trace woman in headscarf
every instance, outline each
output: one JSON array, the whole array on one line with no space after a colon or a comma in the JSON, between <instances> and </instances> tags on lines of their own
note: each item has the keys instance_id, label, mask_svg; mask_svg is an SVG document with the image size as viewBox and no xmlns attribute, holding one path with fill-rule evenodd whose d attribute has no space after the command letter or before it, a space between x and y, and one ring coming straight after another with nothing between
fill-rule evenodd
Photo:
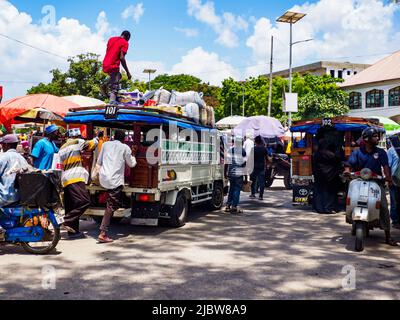
<instances>
[{"instance_id":1,"label":"woman in headscarf","mask_svg":"<svg viewBox=\"0 0 400 320\"><path fill-rule=\"evenodd\" d=\"M334 149L336 145L324 139L319 140L319 146L317 151L314 156L313 161L314 175L315 179L314 192L313 207L316 212L324 214L334 214L339 212L338 193L341 184L340 175L343 170L342 160L339 151Z\"/></svg>"}]
</instances>

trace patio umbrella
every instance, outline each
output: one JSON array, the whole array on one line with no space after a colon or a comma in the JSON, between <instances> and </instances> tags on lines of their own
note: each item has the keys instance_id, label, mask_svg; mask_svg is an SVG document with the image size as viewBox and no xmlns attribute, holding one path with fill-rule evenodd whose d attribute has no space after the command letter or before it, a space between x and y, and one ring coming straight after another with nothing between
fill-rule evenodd
<instances>
[{"instance_id":1,"label":"patio umbrella","mask_svg":"<svg viewBox=\"0 0 400 320\"><path fill-rule=\"evenodd\" d=\"M229 116L231 117L227 117L221 120L216 123L216 127L220 129L231 129L235 127L241 123L246 118L241 116Z\"/></svg>"},{"instance_id":2,"label":"patio umbrella","mask_svg":"<svg viewBox=\"0 0 400 320\"><path fill-rule=\"evenodd\" d=\"M36 94L32 95L29 95L13 99L0 104L0 123L3 123L6 127L10 128L14 122L14 118L20 115L29 110L37 108L42 108L50 111L59 116L64 117L68 113L69 109L74 108L79 108L79 105L62 98L48 94Z\"/></svg>"},{"instance_id":3,"label":"patio umbrella","mask_svg":"<svg viewBox=\"0 0 400 320\"><path fill-rule=\"evenodd\" d=\"M237 136L241 136L243 137L247 135L251 135L255 137L258 136L265 138L283 137L285 134L285 130L279 120L270 117L262 116L258 116L254 117L251 117L244 120L237 126L233 129L233 134Z\"/></svg>"},{"instance_id":4,"label":"patio umbrella","mask_svg":"<svg viewBox=\"0 0 400 320\"><path fill-rule=\"evenodd\" d=\"M63 97L63 99L76 104L83 108L90 107L97 107L104 106L107 104L106 103L100 100L93 98L80 95L72 95L74 96L69 96Z\"/></svg>"},{"instance_id":5,"label":"patio umbrella","mask_svg":"<svg viewBox=\"0 0 400 320\"><path fill-rule=\"evenodd\" d=\"M34 108L36 109L29 110L18 116L14 118L16 119L14 120L23 122L27 121L30 122L41 123L51 121L62 121L63 119L62 117L56 114L51 111L41 108Z\"/></svg>"},{"instance_id":6,"label":"patio umbrella","mask_svg":"<svg viewBox=\"0 0 400 320\"><path fill-rule=\"evenodd\" d=\"M384 127L388 134L398 132L400 131L400 124L396 122L389 118L380 116L375 116L370 118L377 119L381 122L380 123L384 125Z\"/></svg>"}]
</instances>

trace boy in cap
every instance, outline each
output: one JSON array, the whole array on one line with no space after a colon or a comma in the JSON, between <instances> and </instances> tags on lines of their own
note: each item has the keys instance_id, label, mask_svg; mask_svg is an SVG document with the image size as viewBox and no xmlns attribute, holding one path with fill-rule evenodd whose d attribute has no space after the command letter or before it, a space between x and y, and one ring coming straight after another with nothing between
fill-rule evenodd
<instances>
[{"instance_id":1,"label":"boy in cap","mask_svg":"<svg viewBox=\"0 0 400 320\"><path fill-rule=\"evenodd\" d=\"M19 200L18 190L15 189L14 184L16 177L16 173L12 173L9 171L22 170L26 170L29 166L27 162L16 150L19 141L17 135L6 135L0 139L0 143L4 152L0 154L0 207L6 206ZM0 226L0 241L4 241L5 230Z\"/></svg>"},{"instance_id":2,"label":"boy in cap","mask_svg":"<svg viewBox=\"0 0 400 320\"><path fill-rule=\"evenodd\" d=\"M55 145L54 141L58 140L59 136L59 127L55 125L50 125L52 126L47 127L45 131L45 138L37 142L32 150L31 155L33 159L34 167L41 170L51 170L52 166L54 154L58 153L59 151L58 147Z\"/></svg>"}]
</instances>

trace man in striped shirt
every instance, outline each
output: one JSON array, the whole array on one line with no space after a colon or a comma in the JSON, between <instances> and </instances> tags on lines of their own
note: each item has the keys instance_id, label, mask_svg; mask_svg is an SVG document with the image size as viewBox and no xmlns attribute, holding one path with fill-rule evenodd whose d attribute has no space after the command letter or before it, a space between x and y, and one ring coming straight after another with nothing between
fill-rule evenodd
<instances>
[{"instance_id":1,"label":"man in striped shirt","mask_svg":"<svg viewBox=\"0 0 400 320\"><path fill-rule=\"evenodd\" d=\"M64 225L68 231L69 240L84 238L84 236L79 230L79 224L80 218L89 207L90 205L90 195L86 187L89 179L89 172L84 168L82 158L82 152L86 150L90 151L95 150L102 133L100 133L98 137L90 141L86 141L81 137L81 133L79 129L70 129L68 133L69 138L65 144L60 149L59 154L62 164L63 169L62 178L62 182L64 189L65 215L65 221Z\"/></svg>"}]
</instances>

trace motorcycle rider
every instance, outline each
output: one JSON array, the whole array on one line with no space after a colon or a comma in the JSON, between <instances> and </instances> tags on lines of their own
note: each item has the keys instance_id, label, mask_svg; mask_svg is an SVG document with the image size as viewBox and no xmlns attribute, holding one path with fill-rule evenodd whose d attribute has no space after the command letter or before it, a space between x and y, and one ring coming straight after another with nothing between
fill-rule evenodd
<instances>
[{"instance_id":1,"label":"motorcycle rider","mask_svg":"<svg viewBox=\"0 0 400 320\"><path fill-rule=\"evenodd\" d=\"M26 160L16 151L19 141L18 136L10 134L0 138L0 143L4 152L0 154L0 207L6 206L19 200L19 196L17 191L14 186L16 175L17 174L9 171L17 171L23 169L28 169L29 166ZM0 242L4 240L5 231L0 225Z\"/></svg>"},{"instance_id":2,"label":"motorcycle rider","mask_svg":"<svg viewBox=\"0 0 400 320\"><path fill-rule=\"evenodd\" d=\"M382 171L382 167L384 172L386 182L390 186L393 184L392 180L391 171L389 165L387 153L382 149L377 147L380 140L380 135L377 129L371 127L364 130L362 134L362 138L365 143L358 150L354 150L345 166L345 175L349 174L351 169L358 171L368 167L375 175L383 176ZM391 246L397 246L398 244L391 238L390 223L390 217L386 193L385 184L382 182L378 182L381 189L381 193L382 197L381 201L380 220L381 227L385 232L386 239L385 243Z\"/></svg>"}]
</instances>

